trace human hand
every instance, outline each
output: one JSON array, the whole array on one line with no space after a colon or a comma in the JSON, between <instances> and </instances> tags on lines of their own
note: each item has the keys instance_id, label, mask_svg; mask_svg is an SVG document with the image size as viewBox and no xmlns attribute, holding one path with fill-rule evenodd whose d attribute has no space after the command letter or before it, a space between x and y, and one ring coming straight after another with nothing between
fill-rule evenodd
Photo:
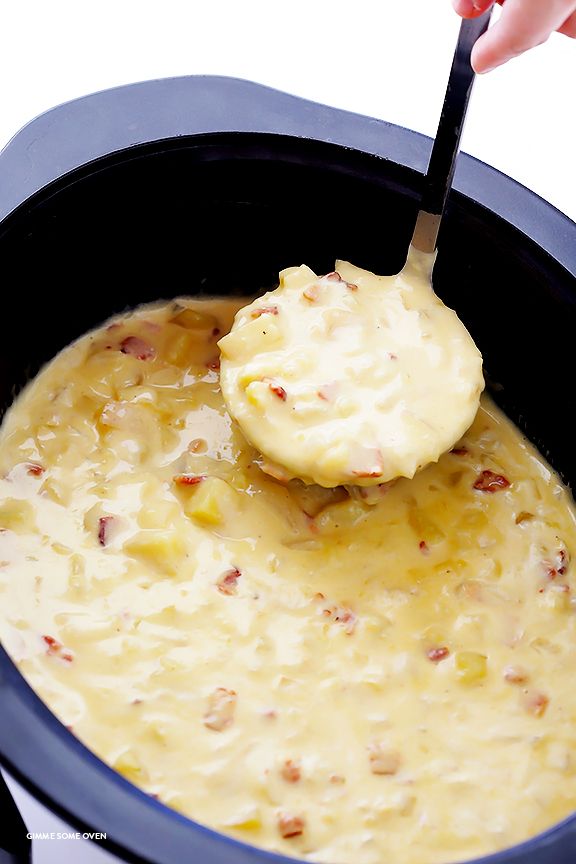
<instances>
[{"instance_id":1,"label":"human hand","mask_svg":"<svg viewBox=\"0 0 576 864\"><path fill-rule=\"evenodd\" d=\"M572 38L576 38L576 0L496 0L504 7L500 19L478 41L474 47L471 59L474 70L479 73L485 73L532 48L546 41L552 32L556 31ZM454 9L464 18L475 18L482 14L494 4L494 0L453 0Z\"/></svg>"}]
</instances>

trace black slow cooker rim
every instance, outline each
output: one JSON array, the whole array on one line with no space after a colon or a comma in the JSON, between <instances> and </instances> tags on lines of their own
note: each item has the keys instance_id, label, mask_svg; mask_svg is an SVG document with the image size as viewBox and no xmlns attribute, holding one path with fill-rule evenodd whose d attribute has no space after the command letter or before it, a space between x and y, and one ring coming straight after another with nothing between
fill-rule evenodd
<instances>
[{"instance_id":1,"label":"black slow cooker rim","mask_svg":"<svg viewBox=\"0 0 576 864\"><path fill-rule=\"evenodd\" d=\"M106 91L61 106L36 119L19 133L0 155L0 178L10 177L7 190L0 190L0 232L22 215L55 184L74 182L74 176L112 154L120 159L153 142L222 133L279 134L337 144L380 157L422 174L430 152L430 139L400 127L301 100L249 82L204 76L148 82ZM195 854L212 864L228 864L232 857L241 864L259 860L279 863L294 860L240 842L198 824L159 803L117 774L76 739L39 699L0 646L0 761L35 797L81 831L100 830L109 835L104 845L127 860L177 864ZM576 277L576 226L565 215L516 182L470 156L461 157L454 187L464 196L496 213L542 248ZM518 864L549 848L567 834L576 856L576 814L536 837L498 853L475 860L475 864ZM186 101L186 116L172 116L173 106Z\"/></svg>"},{"instance_id":2,"label":"black slow cooker rim","mask_svg":"<svg viewBox=\"0 0 576 864\"><path fill-rule=\"evenodd\" d=\"M336 144L380 157L421 174L425 172L432 146L432 138L398 125L306 100L247 80L222 76L184 76L140 82L100 91L50 109L25 125L0 152L0 230L8 216L37 192L83 165L139 145L188 136L215 133L272 133ZM572 275L576 277L576 224L565 214L519 182L473 156L460 153L452 189L495 214L547 252Z\"/></svg>"}]
</instances>

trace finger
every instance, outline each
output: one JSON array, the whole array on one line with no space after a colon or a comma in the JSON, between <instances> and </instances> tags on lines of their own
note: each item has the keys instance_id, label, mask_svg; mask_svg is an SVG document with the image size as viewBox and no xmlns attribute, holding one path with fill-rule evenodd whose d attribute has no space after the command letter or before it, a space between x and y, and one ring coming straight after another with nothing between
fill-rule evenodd
<instances>
[{"instance_id":1,"label":"finger","mask_svg":"<svg viewBox=\"0 0 576 864\"><path fill-rule=\"evenodd\" d=\"M454 8L459 15L464 18L474 18L479 16L494 4L494 0L452 0Z\"/></svg>"},{"instance_id":2,"label":"finger","mask_svg":"<svg viewBox=\"0 0 576 864\"><path fill-rule=\"evenodd\" d=\"M576 39L576 12L574 12L563 24L559 29L558 27L558 32L571 38Z\"/></svg>"},{"instance_id":3,"label":"finger","mask_svg":"<svg viewBox=\"0 0 576 864\"><path fill-rule=\"evenodd\" d=\"M567 4L566 0L506 0L500 19L475 45L472 55L472 64L475 71L481 73L489 71L532 48L544 42L553 31L561 27L566 21L566 15L576 11L576 0Z\"/></svg>"}]
</instances>

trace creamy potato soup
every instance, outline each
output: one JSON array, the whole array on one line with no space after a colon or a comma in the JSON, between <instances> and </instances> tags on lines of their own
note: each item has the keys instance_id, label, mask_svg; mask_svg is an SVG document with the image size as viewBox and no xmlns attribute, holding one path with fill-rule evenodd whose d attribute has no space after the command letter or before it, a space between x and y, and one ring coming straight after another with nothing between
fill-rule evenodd
<instances>
[{"instance_id":1,"label":"creamy potato soup","mask_svg":"<svg viewBox=\"0 0 576 864\"><path fill-rule=\"evenodd\" d=\"M524 840L568 815L576 805L576 615L571 554L576 547L575 513L569 494L539 455L486 396L471 427L451 451L410 479L364 488L327 488L274 478L261 471L262 460L229 418L220 390L218 342L245 301L185 300L140 309L103 326L60 353L25 390L4 419L0 444L0 637L26 678L67 727L109 764L162 803L239 840L314 862L333 864L440 864L479 856Z\"/></svg>"},{"instance_id":2,"label":"creamy potato soup","mask_svg":"<svg viewBox=\"0 0 576 864\"><path fill-rule=\"evenodd\" d=\"M305 265L282 271L279 286L237 313L231 332L218 342L222 353L221 388L228 409L246 437L267 458L261 468L279 479L300 478L329 488L344 484L375 486L400 476L409 478L454 445L473 422L484 385L481 354L455 312L444 305L432 290L430 278L435 256L423 254L411 247L405 268L395 276L380 276L339 260L334 271L320 278Z\"/></svg>"}]
</instances>

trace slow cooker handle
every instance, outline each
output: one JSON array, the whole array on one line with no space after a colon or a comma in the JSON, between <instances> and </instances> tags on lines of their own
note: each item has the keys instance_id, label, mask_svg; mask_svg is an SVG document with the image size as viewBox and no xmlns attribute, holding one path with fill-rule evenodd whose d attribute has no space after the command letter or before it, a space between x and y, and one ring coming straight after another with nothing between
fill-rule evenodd
<instances>
[{"instance_id":1,"label":"slow cooker handle","mask_svg":"<svg viewBox=\"0 0 576 864\"><path fill-rule=\"evenodd\" d=\"M0 864L31 864L31 842L27 836L28 831L4 780L0 772Z\"/></svg>"}]
</instances>

